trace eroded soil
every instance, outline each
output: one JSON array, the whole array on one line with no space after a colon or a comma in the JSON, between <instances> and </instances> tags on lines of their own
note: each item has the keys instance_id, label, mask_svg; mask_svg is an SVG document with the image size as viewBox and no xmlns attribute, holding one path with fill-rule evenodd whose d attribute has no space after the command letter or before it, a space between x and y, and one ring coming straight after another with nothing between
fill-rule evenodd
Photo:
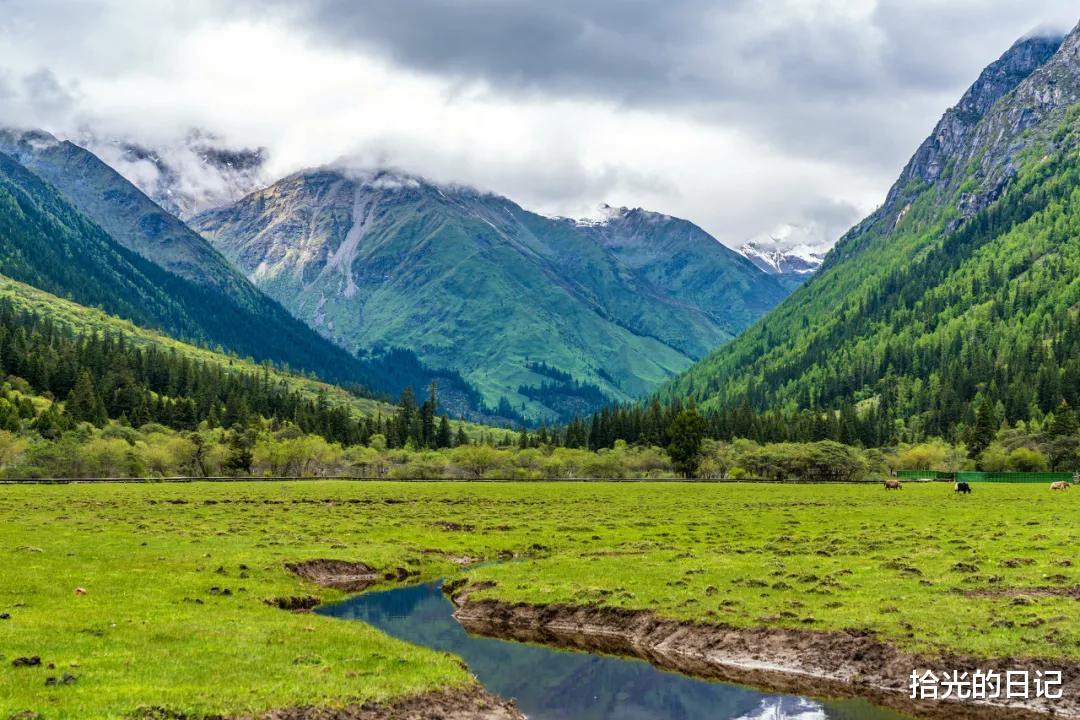
<instances>
[{"instance_id":1,"label":"eroded soil","mask_svg":"<svg viewBox=\"0 0 1080 720\"><path fill-rule=\"evenodd\" d=\"M524 716L509 702L496 698L479 687L441 690L383 703L370 702L333 708L321 707L302 707L279 709L256 715L245 715L228 718L197 718L151 707L138 716L138 720L436 720L524 720Z\"/></svg>"},{"instance_id":2,"label":"eroded soil","mask_svg":"<svg viewBox=\"0 0 1080 720\"><path fill-rule=\"evenodd\" d=\"M370 566L360 562L350 562L342 560L314 559L285 565L287 570L304 579L322 586L349 592L359 592L382 580L383 576Z\"/></svg>"},{"instance_id":3,"label":"eroded soil","mask_svg":"<svg viewBox=\"0 0 1080 720\"><path fill-rule=\"evenodd\" d=\"M955 720L1026 720L1030 718L1080 718L1080 664L1008 658L986 660L957 656L928 657L904 653L866 633L799 630L780 628L742 628L666 620L648 612L596 607L546 606L504 603L488 599L475 600L469 597L481 587L448 586L457 609L454 616L470 633L596 652L640 657L659 667L701 677L746 684L782 693L824 696L859 696L877 704L922 717ZM909 699L908 683L912 670L976 670L1062 670L1065 683L1061 700L1033 699L985 704L947 702L914 702Z\"/></svg>"}]
</instances>

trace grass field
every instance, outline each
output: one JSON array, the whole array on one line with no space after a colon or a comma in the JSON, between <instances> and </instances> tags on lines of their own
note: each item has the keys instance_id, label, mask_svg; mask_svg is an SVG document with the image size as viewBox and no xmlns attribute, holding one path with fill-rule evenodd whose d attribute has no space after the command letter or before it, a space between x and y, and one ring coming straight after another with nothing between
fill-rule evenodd
<instances>
[{"instance_id":1,"label":"grass field","mask_svg":"<svg viewBox=\"0 0 1080 720\"><path fill-rule=\"evenodd\" d=\"M664 615L729 623L824 629L866 628L905 648L954 650L980 656L1080 657L1080 625L1074 619L1080 571L1072 564L1074 533L1080 519L1080 496L1030 485L979 485L972 496L954 496L949 485L913 485L892 493L876 485L356 483L321 482L133 485L0 486L0 612L11 614L0 625L0 718L27 709L51 719L122 717L152 705L190 714L231 713L302 704L336 704L470 682L455 659L400 643L362 625L271 608L263 600L311 593L329 601L342 595L295 579L282 567L286 562L324 557L362 561L384 572L403 567L424 577L458 575L462 558L493 559L511 552L528 560L472 569L469 577L497 582L486 594L511 601L585 603L654 610ZM40 655L41 667L13 667L12 659ZM46 677L77 676L73 683L46 686ZM1017 596L1015 588L1044 590Z\"/></svg>"}]
</instances>

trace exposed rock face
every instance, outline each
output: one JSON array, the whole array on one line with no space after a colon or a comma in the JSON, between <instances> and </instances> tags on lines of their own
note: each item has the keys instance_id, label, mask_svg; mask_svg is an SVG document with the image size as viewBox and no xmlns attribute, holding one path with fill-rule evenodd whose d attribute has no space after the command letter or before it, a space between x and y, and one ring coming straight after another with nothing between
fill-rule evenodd
<instances>
[{"instance_id":1,"label":"exposed rock face","mask_svg":"<svg viewBox=\"0 0 1080 720\"><path fill-rule=\"evenodd\" d=\"M740 248L740 252L765 273L782 276L799 284L819 269L828 248L813 248L806 246L800 246L785 248L776 243L767 244L760 241L749 241Z\"/></svg>"},{"instance_id":2,"label":"exposed rock face","mask_svg":"<svg viewBox=\"0 0 1080 720\"><path fill-rule=\"evenodd\" d=\"M910 183L915 180L931 184L938 181L942 173L951 161L959 161L969 156L982 143L972 137L978 123L1003 96L1012 91L1055 54L1062 42L1062 37L1032 37L1019 40L996 61L987 67L954 107L948 109L931 134L918 149L890 191L882 209L887 214L910 201Z\"/></svg>"},{"instance_id":3,"label":"exposed rock face","mask_svg":"<svg viewBox=\"0 0 1080 720\"><path fill-rule=\"evenodd\" d=\"M939 198L949 197L966 181L972 188L961 195L955 207L961 219L972 216L998 198L1016 174L1015 160L1032 142L1023 133L1037 126L1050 115L1080 101L1080 24L1065 36L1040 34L1021 39L982 72L953 108L947 110L929 137L924 140L889 191L883 205L846 233L823 265L829 267L862 250L871 237L887 235L905 218L913 202L929 191Z\"/></svg>"},{"instance_id":4,"label":"exposed rock face","mask_svg":"<svg viewBox=\"0 0 1080 720\"><path fill-rule=\"evenodd\" d=\"M203 238L158 205L93 153L41 131L0 130L0 173L19 187L18 194L33 201L33 212L28 214L10 203L4 206L12 234L6 241L22 245L5 265L17 278L53 293L95 306L147 326L162 329L179 338L218 345L259 360L269 360L316 373L327 380L376 386L369 365L323 338L258 289Z\"/></svg>"}]
</instances>

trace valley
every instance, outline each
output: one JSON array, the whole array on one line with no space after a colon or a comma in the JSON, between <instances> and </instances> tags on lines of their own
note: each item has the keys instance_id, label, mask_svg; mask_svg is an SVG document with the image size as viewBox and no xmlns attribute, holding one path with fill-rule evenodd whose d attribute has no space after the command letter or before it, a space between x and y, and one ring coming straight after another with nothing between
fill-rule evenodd
<instances>
[{"instance_id":1,"label":"valley","mask_svg":"<svg viewBox=\"0 0 1080 720\"><path fill-rule=\"evenodd\" d=\"M766 14L752 4L535 4L281 4L106 7L95 0L43 18L34 4L16 0L0 20L0 664L0 720L1061 720L1080 719L1080 567L1074 557L1080 470L1080 24L1042 23L1045 7L975 3L978 13L921 4L778 3Z\"/></svg>"}]
</instances>

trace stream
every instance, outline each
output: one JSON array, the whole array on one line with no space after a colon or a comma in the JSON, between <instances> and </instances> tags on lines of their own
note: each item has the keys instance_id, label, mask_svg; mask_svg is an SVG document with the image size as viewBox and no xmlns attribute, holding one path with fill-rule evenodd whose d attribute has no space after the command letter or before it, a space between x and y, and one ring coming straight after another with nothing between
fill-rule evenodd
<instances>
[{"instance_id":1,"label":"stream","mask_svg":"<svg viewBox=\"0 0 1080 720\"><path fill-rule=\"evenodd\" d=\"M711 720L901 720L905 717L858 700L820 700L758 691L744 686L698 679L658 669L643 660L618 658L470 635L452 618L453 606L440 590L441 583L435 582L363 594L338 604L320 607L316 612L338 618L363 621L399 639L453 654L462 658L487 691L514 701L529 720L685 720L707 718Z\"/></svg>"}]
</instances>

